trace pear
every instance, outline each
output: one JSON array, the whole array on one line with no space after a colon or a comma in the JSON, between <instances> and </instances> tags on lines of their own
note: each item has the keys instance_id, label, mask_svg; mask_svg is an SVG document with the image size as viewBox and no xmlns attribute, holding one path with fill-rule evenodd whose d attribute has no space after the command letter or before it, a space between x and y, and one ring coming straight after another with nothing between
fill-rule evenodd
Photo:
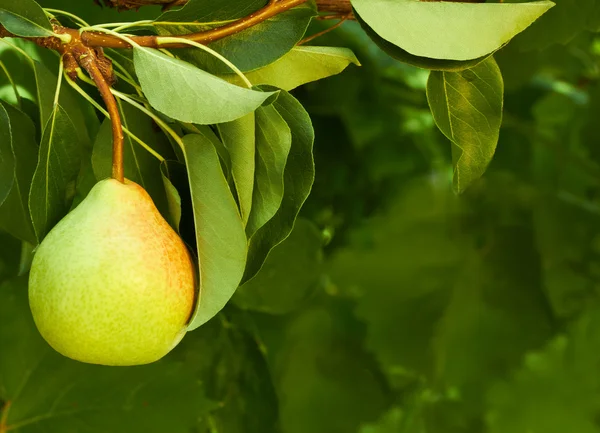
<instances>
[{"instance_id":1,"label":"pear","mask_svg":"<svg viewBox=\"0 0 600 433\"><path fill-rule=\"evenodd\" d=\"M82 202L53 228L37 249L32 264L29 282L29 301L34 320L41 335L58 352L70 358L83 362L116 366L136 365L154 362L172 350L182 339L194 307L196 290L194 264L184 243L159 213L147 192L140 185L126 180L124 184L112 178L97 183Z\"/></svg>"}]
</instances>

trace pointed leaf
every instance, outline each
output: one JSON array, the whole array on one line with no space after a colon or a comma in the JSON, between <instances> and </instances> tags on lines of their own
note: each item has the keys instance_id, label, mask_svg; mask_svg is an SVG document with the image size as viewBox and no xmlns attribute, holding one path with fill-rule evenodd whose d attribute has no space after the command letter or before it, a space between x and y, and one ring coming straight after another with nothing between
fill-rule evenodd
<instances>
[{"instance_id":1,"label":"pointed leaf","mask_svg":"<svg viewBox=\"0 0 600 433\"><path fill-rule=\"evenodd\" d=\"M256 161L255 184L253 194L252 209L246 231L249 238L275 215L281 205L284 193L284 172L291 147L292 137L290 129L285 121L272 105L266 107L262 107L256 111Z\"/></svg>"},{"instance_id":2,"label":"pointed leaf","mask_svg":"<svg viewBox=\"0 0 600 433\"><path fill-rule=\"evenodd\" d=\"M338 74L351 64L360 65L359 61L351 50L346 48L334 47L300 46L294 48L284 56L271 64L246 74L247 78L254 84L268 84L289 91L304 84ZM241 79L236 74L227 74L222 77L232 83L242 85Z\"/></svg>"},{"instance_id":3,"label":"pointed leaf","mask_svg":"<svg viewBox=\"0 0 600 433\"><path fill-rule=\"evenodd\" d=\"M549 1L540 1L525 3L467 3L445 2L427 2L412 0L352 0L352 4L359 16L381 37L413 55L437 59L466 60L474 59L487 55L500 48L516 35L524 30L555 4Z\"/></svg>"},{"instance_id":4,"label":"pointed leaf","mask_svg":"<svg viewBox=\"0 0 600 433\"><path fill-rule=\"evenodd\" d=\"M310 192L314 181L315 171L313 156L312 152L314 139L314 132L310 118L300 103L287 92L282 92L273 106L283 118L291 130L292 138L291 148L284 173L284 195L279 209L273 218L253 235L249 244L248 263L244 275L244 282L253 277L261 268L271 249L287 238L292 230L294 223L299 212Z\"/></svg>"},{"instance_id":5,"label":"pointed leaf","mask_svg":"<svg viewBox=\"0 0 600 433\"><path fill-rule=\"evenodd\" d=\"M0 23L9 31L19 36L30 37L45 37L53 35L53 29L43 9L33 0L2 0L0 3Z\"/></svg>"},{"instance_id":6,"label":"pointed leaf","mask_svg":"<svg viewBox=\"0 0 600 433\"><path fill-rule=\"evenodd\" d=\"M29 205L37 238L39 243L50 230L68 211L75 192L75 184L81 165L81 146L77 139L77 131L70 118L61 106L57 104L44 129L40 149L38 164L32 182L29 198Z\"/></svg>"},{"instance_id":7,"label":"pointed leaf","mask_svg":"<svg viewBox=\"0 0 600 433\"><path fill-rule=\"evenodd\" d=\"M168 161L163 161L160 167L162 180L165 188L169 212L169 216L168 220L175 231L179 233L182 214L182 203L181 196L171 180L172 175L170 171Z\"/></svg>"},{"instance_id":8,"label":"pointed leaf","mask_svg":"<svg viewBox=\"0 0 600 433\"><path fill-rule=\"evenodd\" d=\"M251 212L254 186L256 134L255 115L256 114L252 113L234 121L218 125L219 132L223 143L230 156L232 175L235 186L242 219L246 226Z\"/></svg>"},{"instance_id":9,"label":"pointed leaf","mask_svg":"<svg viewBox=\"0 0 600 433\"><path fill-rule=\"evenodd\" d=\"M237 206L222 171L218 156L209 136L213 131L203 129L201 134L189 135L183 138L196 227L196 236L200 266L200 295L197 309L189 329L195 329L215 316L225 305L233 295L239 284L243 274L247 255L247 243L243 225Z\"/></svg>"},{"instance_id":10,"label":"pointed leaf","mask_svg":"<svg viewBox=\"0 0 600 433\"><path fill-rule=\"evenodd\" d=\"M427 95L434 119L441 131L451 140L454 168L454 187L457 192L461 192L484 173L495 152L502 120L503 100L503 82L501 73L494 59L491 57L473 68L459 72L447 72L431 71L427 87Z\"/></svg>"},{"instance_id":11,"label":"pointed leaf","mask_svg":"<svg viewBox=\"0 0 600 433\"><path fill-rule=\"evenodd\" d=\"M235 86L188 63L168 56L157 50L137 46L134 50L134 61L137 73L143 90L152 106L168 116L181 121L203 125L227 122L241 117L253 111L275 92L262 92Z\"/></svg>"},{"instance_id":12,"label":"pointed leaf","mask_svg":"<svg viewBox=\"0 0 600 433\"><path fill-rule=\"evenodd\" d=\"M12 143L17 145L13 145L12 150L15 161L14 182L10 192L0 209L0 227L19 239L33 244L37 243L28 205L29 192L38 159L38 148L35 135L36 128L28 116L17 109L5 103L0 103L9 117L11 126Z\"/></svg>"}]
</instances>

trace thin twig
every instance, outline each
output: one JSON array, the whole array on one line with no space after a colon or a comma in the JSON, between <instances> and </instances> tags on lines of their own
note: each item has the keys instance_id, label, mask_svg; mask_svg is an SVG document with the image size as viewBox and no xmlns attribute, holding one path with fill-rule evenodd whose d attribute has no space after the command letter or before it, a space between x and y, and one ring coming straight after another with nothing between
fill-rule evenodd
<instances>
[{"instance_id":1,"label":"thin twig","mask_svg":"<svg viewBox=\"0 0 600 433\"><path fill-rule=\"evenodd\" d=\"M324 30L307 37L301 40L298 44L298 45L302 45L311 41L332 31L341 26L345 21L349 19L349 16L345 16L340 19L340 21L328 28Z\"/></svg>"}]
</instances>

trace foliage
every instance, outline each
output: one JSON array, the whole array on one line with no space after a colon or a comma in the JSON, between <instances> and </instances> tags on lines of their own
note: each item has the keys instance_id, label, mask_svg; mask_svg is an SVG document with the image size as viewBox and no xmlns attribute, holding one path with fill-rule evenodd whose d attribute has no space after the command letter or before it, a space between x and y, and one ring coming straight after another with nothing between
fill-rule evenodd
<instances>
[{"instance_id":1,"label":"foliage","mask_svg":"<svg viewBox=\"0 0 600 433\"><path fill-rule=\"evenodd\" d=\"M164 11L155 6L121 13L84 0L0 0L0 25L15 37L0 38L0 432L114 432L451 433L600 432L599 380L600 162L597 119L600 114L600 5L595 1L477 3L353 0L355 19L322 36L332 22L315 19L323 2L309 1L212 43L158 50L144 45L104 50L119 77L114 89L125 131L125 176L141 184L193 252L199 267L200 300L186 338L171 354L153 365L123 368L84 365L59 356L41 339L31 318L27 300L27 271L35 248L57 221L82 201L96 181L111 176L112 129L92 80L64 75L55 53L24 37L48 37L59 23L71 27L105 24L97 33L130 21L138 24L118 30L125 38L147 35L166 37L219 28L267 6L264 0L190 0L185 6ZM310 34L319 38L298 44Z\"/></svg>"}]
</instances>

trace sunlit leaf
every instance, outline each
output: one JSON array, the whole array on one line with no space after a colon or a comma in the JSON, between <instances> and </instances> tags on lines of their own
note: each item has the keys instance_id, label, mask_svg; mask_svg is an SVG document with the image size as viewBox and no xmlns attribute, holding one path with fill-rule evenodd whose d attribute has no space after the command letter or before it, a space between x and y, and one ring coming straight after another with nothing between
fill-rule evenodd
<instances>
[{"instance_id":1,"label":"sunlit leaf","mask_svg":"<svg viewBox=\"0 0 600 433\"><path fill-rule=\"evenodd\" d=\"M459 72L449 72L431 71L427 87L427 97L435 121L440 129L451 141L454 166L454 186L456 191L461 192L484 173L496 150L502 120L504 93L502 75L494 59L490 58L473 68Z\"/></svg>"}]
</instances>

